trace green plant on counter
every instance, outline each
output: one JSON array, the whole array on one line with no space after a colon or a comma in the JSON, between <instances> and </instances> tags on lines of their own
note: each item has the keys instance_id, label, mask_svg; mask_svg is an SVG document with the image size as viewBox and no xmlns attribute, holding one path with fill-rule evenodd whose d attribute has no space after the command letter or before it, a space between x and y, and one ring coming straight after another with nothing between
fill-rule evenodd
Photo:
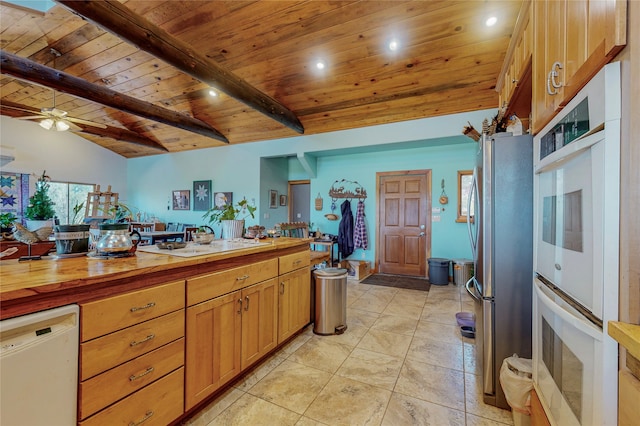
<instances>
[{"instance_id":1,"label":"green plant on counter","mask_svg":"<svg viewBox=\"0 0 640 426\"><path fill-rule=\"evenodd\" d=\"M54 204L49 195L50 184L49 186L50 177L46 175L46 171L43 171L43 173L36 183L36 190L29 200L29 204L25 210L24 215L26 219L33 220L45 220L52 219L55 215L55 211L53 207Z\"/></svg>"},{"instance_id":2,"label":"green plant on counter","mask_svg":"<svg viewBox=\"0 0 640 426\"><path fill-rule=\"evenodd\" d=\"M255 218L254 212L258 209L255 205L251 204L244 198L234 205L230 203L225 205L220 209L215 207L211 208L203 215L203 219L205 219L211 224L220 223L224 220L242 220L251 216L251 218Z\"/></svg>"},{"instance_id":3,"label":"green plant on counter","mask_svg":"<svg viewBox=\"0 0 640 426\"><path fill-rule=\"evenodd\" d=\"M18 218L12 213L10 212L3 212L5 213L0 213L0 228L11 228L13 227L13 223L17 221Z\"/></svg>"}]
</instances>

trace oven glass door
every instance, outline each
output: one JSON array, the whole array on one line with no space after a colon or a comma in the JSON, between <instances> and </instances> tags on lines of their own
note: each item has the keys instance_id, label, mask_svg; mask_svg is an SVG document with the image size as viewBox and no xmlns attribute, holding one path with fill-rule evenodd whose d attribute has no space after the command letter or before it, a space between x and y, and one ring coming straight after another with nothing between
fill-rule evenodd
<instances>
[{"instance_id":1,"label":"oven glass door","mask_svg":"<svg viewBox=\"0 0 640 426\"><path fill-rule=\"evenodd\" d=\"M592 324L557 296L536 278L534 282L534 361L534 382L543 405L557 425L582 425L601 424L602 402L602 369L596 367L602 364L602 330Z\"/></svg>"},{"instance_id":2,"label":"oven glass door","mask_svg":"<svg viewBox=\"0 0 640 426\"><path fill-rule=\"evenodd\" d=\"M550 166L537 174L536 207L536 249L535 270L592 313L598 318L602 320L602 258L602 232L603 190L602 185L604 169L603 144L596 143Z\"/></svg>"}]
</instances>

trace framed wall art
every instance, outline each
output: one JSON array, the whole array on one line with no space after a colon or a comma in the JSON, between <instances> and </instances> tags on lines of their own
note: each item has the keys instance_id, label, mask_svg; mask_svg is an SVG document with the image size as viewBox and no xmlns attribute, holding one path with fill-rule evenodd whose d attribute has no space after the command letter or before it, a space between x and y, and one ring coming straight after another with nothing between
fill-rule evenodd
<instances>
[{"instance_id":1,"label":"framed wall art","mask_svg":"<svg viewBox=\"0 0 640 426\"><path fill-rule=\"evenodd\" d=\"M277 208L278 206L278 192L275 190L269 190L269 207L272 208Z\"/></svg>"},{"instance_id":2,"label":"framed wall art","mask_svg":"<svg viewBox=\"0 0 640 426\"><path fill-rule=\"evenodd\" d=\"M190 210L190 190L174 190L172 193L172 200L173 210Z\"/></svg>"},{"instance_id":3,"label":"framed wall art","mask_svg":"<svg viewBox=\"0 0 640 426\"><path fill-rule=\"evenodd\" d=\"M233 204L233 193L231 192L215 192L213 201L214 203L214 208L218 210L222 209L225 205Z\"/></svg>"},{"instance_id":4,"label":"framed wall art","mask_svg":"<svg viewBox=\"0 0 640 426\"><path fill-rule=\"evenodd\" d=\"M193 191L194 195L193 210L196 211L206 211L210 209L212 205L212 193L211 195L212 181L210 180L204 180L200 181L193 181Z\"/></svg>"},{"instance_id":5,"label":"framed wall art","mask_svg":"<svg viewBox=\"0 0 640 426\"><path fill-rule=\"evenodd\" d=\"M280 199L279 197L280 202L280 206L286 206L287 204L287 195L280 195Z\"/></svg>"}]
</instances>

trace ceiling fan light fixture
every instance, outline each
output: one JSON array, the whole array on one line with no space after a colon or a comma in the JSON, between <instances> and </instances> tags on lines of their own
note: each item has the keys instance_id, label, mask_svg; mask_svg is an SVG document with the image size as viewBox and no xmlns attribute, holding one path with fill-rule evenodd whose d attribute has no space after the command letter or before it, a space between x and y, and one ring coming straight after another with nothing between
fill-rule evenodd
<instances>
[{"instance_id":1,"label":"ceiling fan light fixture","mask_svg":"<svg viewBox=\"0 0 640 426\"><path fill-rule=\"evenodd\" d=\"M54 123L54 120L50 118L47 118L39 122L39 125L43 128L47 130L49 130L53 127Z\"/></svg>"},{"instance_id":2,"label":"ceiling fan light fixture","mask_svg":"<svg viewBox=\"0 0 640 426\"><path fill-rule=\"evenodd\" d=\"M55 123L55 130L58 131L65 131L69 130L70 126L66 121L62 120L56 120Z\"/></svg>"}]
</instances>

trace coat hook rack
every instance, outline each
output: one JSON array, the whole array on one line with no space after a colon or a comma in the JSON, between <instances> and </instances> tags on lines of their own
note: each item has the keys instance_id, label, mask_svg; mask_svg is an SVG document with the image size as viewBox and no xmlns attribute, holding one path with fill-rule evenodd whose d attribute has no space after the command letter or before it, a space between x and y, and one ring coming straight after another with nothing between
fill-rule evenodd
<instances>
[{"instance_id":1,"label":"coat hook rack","mask_svg":"<svg viewBox=\"0 0 640 426\"><path fill-rule=\"evenodd\" d=\"M336 180L332 185L329 191L329 196L333 199L345 198L349 198L366 199L367 197L366 190L356 181L352 181L343 179L341 180Z\"/></svg>"}]
</instances>

